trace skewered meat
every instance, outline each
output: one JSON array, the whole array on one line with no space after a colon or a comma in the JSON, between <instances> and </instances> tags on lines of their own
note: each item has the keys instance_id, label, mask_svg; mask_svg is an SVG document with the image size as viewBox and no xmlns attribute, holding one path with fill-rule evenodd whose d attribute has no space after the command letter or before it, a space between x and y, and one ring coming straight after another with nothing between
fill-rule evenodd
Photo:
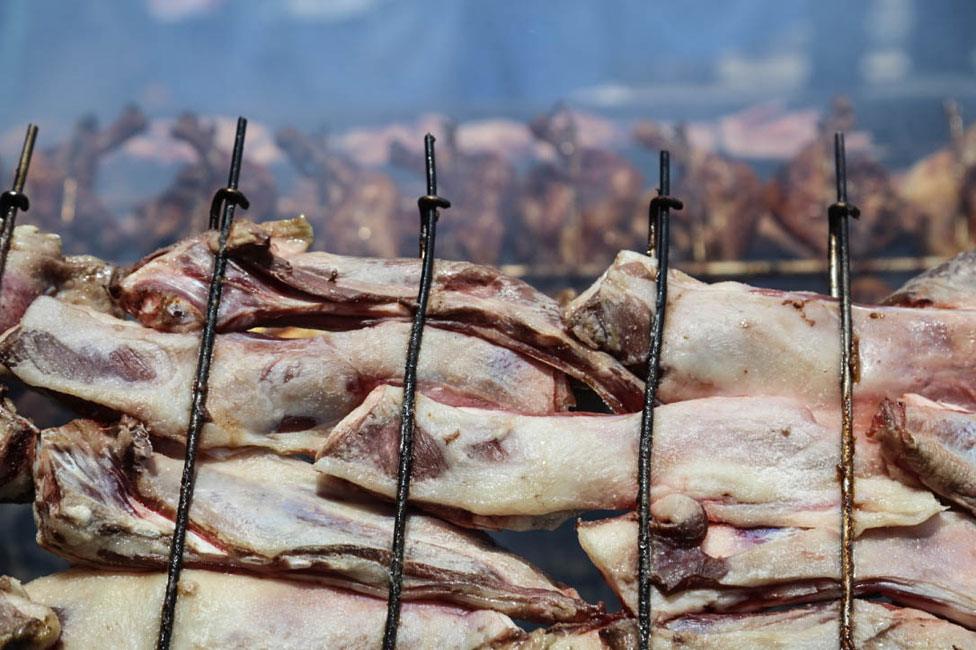
<instances>
[{"instance_id":1,"label":"skewered meat","mask_svg":"<svg viewBox=\"0 0 976 650\"><path fill-rule=\"evenodd\" d=\"M312 579L372 595L386 596L393 517L389 509L328 498L317 493L317 474L309 463L259 452L241 454L221 460L200 459L185 550L185 566L240 570ZM167 561L183 463L153 451L146 430L130 419L105 429L85 419L42 433L35 470L35 511L40 545L71 560L99 566L160 569ZM488 538L465 532L437 520L419 515L409 518L403 592L406 600L439 600L467 607L492 609L515 616L542 621L586 621L601 610L582 601L574 590L557 586L529 564L495 546Z\"/></svg>"},{"instance_id":2,"label":"skewered meat","mask_svg":"<svg viewBox=\"0 0 976 650\"><path fill-rule=\"evenodd\" d=\"M849 131L854 124L851 107L846 103L835 103L834 114L828 118L818 138L807 145L781 170L767 188L767 203L777 221L812 254L826 256L827 246L826 209L837 199L832 136L834 131ZM904 207L898 199L888 172L877 161L857 152L848 152L846 166L849 197L860 208L860 218L850 222L852 255L863 257L881 250L904 230L913 230L903 217Z\"/></svg>"},{"instance_id":3,"label":"skewered meat","mask_svg":"<svg viewBox=\"0 0 976 650\"><path fill-rule=\"evenodd\" d=\"M530 633L521 633L515 639L491 646L495 650L636 650L638 646L637 626L633 618L615 618L610 620L581 625L573 624L559 624L546 628L537 629Z\"/></svg>"},{"instance_id":4,"label":"skewered meat","mask_svg":"<svg viewBox=\"0 0 976 650\"><path fill-rule=\"evenodd\" d=\"M516 172L511 162L501 153L490 151L470 151L457 145L457 123L447 120L443 123L444 137L439 140L437 151L437 168L440 193L450 199L452 207L439 222L437 233L437 251L439 256L445 259L469 260L481 264L496 264L500 262L503 240L511 218ZM392 163L418 173L424 173L426 160L422 151L415 151L397 140L390 144L390 158ZM411 228L411 235L415 235L415 228Z\"/></svg>"},{"instance_id":5,"label":"skewered meat","mask_svg":"<svg viewBox=\"0 0 976 650\"><path fill-rule=\"evenodd\" d=\"M386 611L386 601L322 585L199 570L184 570L181 579L181 594L177 603L172 649L208 648L214 650L336 648L363 650L380 647ZM54 609L62 620L61 642L65 650L100 648L125 648L135 650L155 648L159 611L166 579L165 573L104 573L87 570L74 570L34 580L25 587L33 601ZM488 611L469 611L435 603L405 603L402 608L397 647L414 649L477 648L515 636L519 630L506 615Z\"/></svg>"},{"instance_id":6,"label":"skewered meat","mask_svg":"<svg viewBox=\"0 0 976 650\"><path fill-rule=\"evenodd\" d=\"M839 535L831 530L776 528L740 529L713 524L701 544L658 536L654 544L654 598L651 609L658 621L700 611L748 611L764 607L834 598L839 594ZM855 541L856 590L860 595L879 594L906 605L920 608L969 627L976 626L976 523L966 514L944 511L918 526L868 530ZM632 614L637 608L637 521L635 513L612 519L579 523L578 531L581 545Z\"/></svg>"},{"instance_id":7,"label":"skewered meat","mask_svg":"<svg viewBox=\"0 0 976 650\"><path fill-rule=\"evenodd\" d=\"M669 621L655 628L653 648L679 647L686 650L726 650L730 648L749 648L757 650L790 648L800 650L835 650L838 642L838 603L823 603L775 612L729 615L708 614L688 616ZM859 599L854 600L854 646L862 650L888 650L929 648L933 650L945 648L961 649L976 647L976 633L916 609L900 607Z\"/></svg>"},{"instance_id":8,"label":"skewered meat","mask_svg":"<svg viewBox=\"0 0 976 650\"><path fill-rule=\"evenodd\" d=\"M711 395L784 395L802 398L813 407L835 407L838 399L839 327L836 301L811 293L759 289L732 282L706 284L675 270L669 276L669 300L662 360L663 379L658 396L665 402ZM932 399L966 405L976 405L976 314L967 311L857 306L852 307L856 362L854 396L870 408L858 410L870 418L880 398L916 392ZM646 359L649 323L655 292L656 263L652 258L624 250L599 280L565 309L565 320L579 339L597 349L607 351L630 365Z\"/></svg>"},{"instance_id":9,"label":"skewered meat","mask_svg":"<svg viewBox=\"0 0 976 650\"><path fill-rule=\"evenodd\" d=\"M229 246L232 257L225 279L218 328L227 332L265 324L317 320L392 318L409 318L413 313L420 273L420 260L354 258L322 253L296 253L298 246L287 248L277 241L276 231L289 228L288 222L273 222L269 225L237 224ZM472 334L537 359L590 385L615 410L639 410L643 400L642 382L606 354L589 349L572 338L561 321L557 303L520 280L503 275L498 269L461 262L437 261L427 320L433 325ZM119 293L123 307L146 325L163 330L187 331L202 326L212 259L207 237L191 239L149 257L119 283Z\"/></svg>"},{"instance_id":10,"label":"skewered meat","mask_svg":"<svg viewBox=\"0 0 976 650\"><path fill-rule=\"evenodd\" d=\"M930 489L976 515L976 413L959 408L930 401L917 395L907 395L896 401L886 399L870 433L880 441L883 454L888 461L908 471Z\"/></svg>"},{"instance_id":11,"label":"skewered meat","mask_svg":"<svg viewBox=\"0 0 976 650\"><path fill-rule=\"evenodd\" d=\"M882 304L912 307L930 307L952 309L976 309L976 251L962 253L947 261L911 279L884 300Z\"/></svg>"},{"instance_id":12,"label":"skewered meat","mask_svg":"<svg viewBox=\"0 0 976 650\"><path fill-rule=\"evenodd\" d=\"M31 599L27 592L18 580L5 576L0 576L0 648L9 648L40 649L49 648L57 642L61 629L58 618L52 609Z\"/></svg>"},{"instance_id":13,"label":"skewered meat","mask_svg":"<svg viewBox=\"0 0 976 650\"><path fill-rule=\"evenodd\" d=\"M333 249L351 255L373 255L383 257L393 257L400 253L400 241L406 230L415 231L415 222L402 219L400 197L394 181L383 173L361 167L350 158L330 148L325 136L320 134L303 134L295 129L289 128L278 131L275 141L311 187L303 188L311 191L309 199L289 202L279 208L279 212L307 213Z\"/></svg>"},{"instance_id":14,"label":"skewered meat","mask_svg":"<svg viewBox=\"0 0 976 650\"><path fill-rule=\"evenodd\" d=\"M417 395L411 501L460 524L491 528L554 527L575 511L634 508L636 496L637 441L641 415L611 416L573 414L560 416L523 416L506 412L447 406ZM708 398L661 406L655 413L654 499L683 494L701 503L709 519L744 527L771 526L831 527L838 525L839 490L836 475L838 425L825 427L809 410L793 400L778 398ZM380 386L328 436L315 467L319 470L390 498L395 495L400 424L401 390ZM858 479L858 523L862 528L919 524L942 509L931 494L875 474ZM859 459L872 455L861 441Z\"/></svg>"},{"instance_id":15,"label":"skewered meat","mask_svg":"<svg viewBox=\"0 0 976 650\"><path fill-rule=\"evenodd\" d=\"M364 399L377 384L401 382L410 323L384 322L374 326L342 332L318 332L308 338L282 339L247 333L222 334L217 337L209 383L208 420L201 437L202 448L256 446L287 453L314 454L320 447L325 433ZM72 396L141 419L155 435L180 440L185 435L199 344L199 335L160 332L43 296L30 307L21 322L0 341L0 360L26 384ZM418 388L448 403L501 407L527 413L548 413L566 408L573 400L564 377L509 350L463 334L430 327L425 334L431 352L422 353L418 369Z\"/></svg>"},{"instance_id":16,"label":"skewered meat","mask_svg":"<svg viewBox=\"0 0 976 650\"><path fill-rule=\"evenodd\" d=\"M14 405L4 396L5 390L0 386L0 502L27 502L31 500L33 487L31 474L38 431L30 421L17 415Z\"/></svg>"},{"instance_id":17,"label":"skewered meat","mask_svg":"<svg viewBox=\"0 0 976 650\"><path fill-rule=\"evenodd\" d=\"M2 294L0 294L0 331L5 331L17 323L24 312L36 297L52 290L61 280L64 274L63 260L61 256L61 242L58 236L44 233L29 224L15 227L2 281Z\"/></svg>"}]
</instances>

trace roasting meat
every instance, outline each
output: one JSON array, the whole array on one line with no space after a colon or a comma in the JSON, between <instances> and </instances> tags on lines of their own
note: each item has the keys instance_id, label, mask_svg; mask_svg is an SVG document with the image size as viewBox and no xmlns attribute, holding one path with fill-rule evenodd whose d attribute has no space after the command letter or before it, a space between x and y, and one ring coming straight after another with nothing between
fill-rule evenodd
<instances>
[{"instance_id":1,"label":"roasting meat","mask_svg":"<svg viewBox=\"0 0 976 650\"><path fill-rule=\"evenodd\" d=\"M380 647L386 612L386 601L335 588L303 582L188 569L182 573L172 646L173 650L206 648L214 650L336 648L364 650ZM33 601L54 609L61 619L63 650L102 648L151 649L155 647L166 573L104 573L87 570L74 570L34 580L25 587ZM507 616L492 611L470 611L436 603L404 603L401 615L397 647L406 649L479 648L486 644L505 641L520 632Z\"/></svg>"},{"instance_id":2,"label":"roasting meat","mask_svg":"<svg viewBox=\"0 0 976 650\"><path fill-rule=\"evenodd\" d=\"M742 529L713 524L701 543L658 535L654 545L654 595L652 610L657 621L702 611L747 611L769 606L822 600L839 595L839 535L827 529L756 528ZM966 514L944 511L918 526L868 530L855 541L856 590L860 595L880 594L902 604L920 608L969 627L976 626L976 525ZM581 545L632 614L637 608L637 518L633 513L613 519L579 523L578 531Z\"/></svg>"},{"instance_id":3,"label":"roasting meat","mask_svg":"<svg viewBox=\"0 0 976 650\"><path fill-rule=\"evenodd\" d=\"M40 649L49 648L57 642L61 629L58 618L50 607L41 604L32 599L22 585L16 579L0 575L0 648L19 649Z\"/></svg>"},{"instance_id":4,"label":"roasting meat","mask_svg":"<svg viewBox=\"0 0 976 650\"><path fill-rule=\"evenodd\" d=\"M17 415L13 403L4 396L4 391L0 387L0 502L29 502L32 498L33 485L31 472L34 458L37 430L31 422Z\"/></svg>"},{"instance_id":5,"label":"roasting meat","mask_svg":"<svg viewBox=\"0 0 976 650\"><path fill-rule=\"evenodd\" d=\"M883 454L888 461L907 471L936 493L976 514L976 413L959 408L930 401L917 395L907 395L898 400L885 400L870 434L880 441Z\"/></svg>"},{"instance_id":6,"label":"roasting meat","mask_svg":"<svg viewBox=\"0 0 976 650\"><path fill-rule=\"evenodd\" d=\"M662 357L663 379L658 396L665 402L712 395L784 395L802 398L812 407L836 407L838 400L839 330L836 302L817 294L759 289L732 282L706 284L673 270L669 276L669 301ZM855 376L854 397L870 407L860 410L870 417L881 398L916 392L932 399L976 406L976 313L957 310L854 306ZM649 323L655 292L656 262L651 258L624 250L599 280L568 306L564 316L575 335L594 348L606 351L630 365L646 359Z\"/></svg>"},{"instance_id":7,"label":"roasting meat","mask_svg":"<svg viewBox=\"0 0 976 650\"><path fill-rule=\"evenodd\" d=\"M0 331L5 331L16 323L27 308L36 297L50 291L62 280L64 268L61 253L61 242L58 236L44 233L32 226L19 226L15 229L2 281L2 293L0 293Z\"/></svg>"},{"instance_id":8,"label":"roasting meat","mask_svg":"<svg viewBox=\"0 0 976 650\"><path fill-rule=\"evenodd\" d=\"M410 323L393 321L345 332L321 332L301 339L282 339L242 332L218 335L209 384L208 412L210 417L202 436L203 448L261 446L283 453L316 454L328 429L348 413L379 383L401 383ZM43 296L30 307L20 324L0 340L0 360L26 384L82 399L141 419L158 436L180 439L185 435L199 344L198 334L163 333ZM563 375L479 338L431 327L424 333L427 344L418 367L418 388L447 403L499 407L531 413L548 413L568 407L571 394Z\"/></svg>"},{"instance_id":9,"label":"roasting meat","mask_svg":"<svg viewBox=\"0 0 976 650\"><path fill-rule=\"evenodd\" d=\"M317 474L309 463L254 451L219 460L202 460L198 466L185 555L186 566L242 570L311 579L373 595L386 596L393 515L387 508L326 498L317 493ZM71 560L106 567L158 569L166 565L183 462L152 451L147 432L132 420L124 419L120 424L105 428L85 419L42 433L35 470L35 511L40 545ZM499 548L485 538L420 515L409 518L403 592L407 600L438 600L467 607L491 609L519 617L544 621L587 620L600 609L582 601L574 590L557 586L529 564Z\"/></svg>"},{"instance_id":10,"label":"roasting meat","mask_svg":"<svg viewBox=\"0 0 976 650\"><path fill-rule=\"evenodd\" d=\"M560 624L547 628L536 629L531 633L522 633L512 640L492 645L492 650L638 650L638 638L636 621L632 618L614 618L585 625L567 624Z\"/></svg>"},{"instance_id":11,"label":"roasting meat","mask_svg":"<svg viewBox=\"0 0 976 650\"><path fill-rule=\"evenodd\" d=\"M634 508L640 414L621 416L589 415L525 416L506 412L448 406L417 395L411 501L462 525L492 528L554 527L575 511ZM743 527L774 526L830 527L838 524L839 488L836 478L838 425L825 426L803 405L785 398L717 398L688 401L659 407L655 412L654 499L681 494L701 503L709 519ZM400 427L401 390L380 386L329 435L315 465L318 470L389 498L395 496ZM929 492L910 488L884 476L874 475L858 479L858 525L863 528L919 524L942 509ZM870 458L876 446L862 440L859 458Z\"/></svg>"},{"instance_id":12,"label":"roasting meat","mask_svg":"<svg viewBox=\"0 0 976 650\"><path fill-rule=\"evenodd\" d=\"M655 628L653 648L681 648L685 650L727 650L731 648L814 650L836 650L838 641L838 603L823 603L781 611L753 614L723 615L708 614L688 616L669 621ZM976 633L916 609L900 607L859 599L854 600L854 646L861 650L963 649L976 647Z\"/></svg>"},{"instance_id":13,"label":"roasting meat","mask_svg":"<svg viewBox=\"0 0 976 650\"><path fill-rule=\"evenodd\" d=\"M302 228L303 222L290 227L288 222L273 222L269 225L238 224L229 245L232 257L225 281L218 327L224 331L246 329L253 326L318 320L333 323L338 319L404 319L412 316L419 281L420 263L417 259L389 260L345 257L324 253L298 253L299 247L277 242L276 230ZM438 261L427 316L431 324L476 335L546 363L590 385L615 410L639 411L643 398L642 383L607 354L587 348L572 338L561 321L558 304L520 280L509 277L494 268L462 262ZM201 327L204 317L212 256L206 237L188 240L148 258L122 280L118 288L123 306L144 324L161 330L186 331Z\"/></svg>"},{"instance_id":14,"label":"roasting meat","mask_svg":"<svg viewBox=\"0 0 976 650\"><path fill-rule=\"evenodd\" d=\"M954 309L976 309L976 250L962 253L943 263L911 279L895 292L884 300L882 304L912 307L930 307Z\"/></svg>"}]
</instances>

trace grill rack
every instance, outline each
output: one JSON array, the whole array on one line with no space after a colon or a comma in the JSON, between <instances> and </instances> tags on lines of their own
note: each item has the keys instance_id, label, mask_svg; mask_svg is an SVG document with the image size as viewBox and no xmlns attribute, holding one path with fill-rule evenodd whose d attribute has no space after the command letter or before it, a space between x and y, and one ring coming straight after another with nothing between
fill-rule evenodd
<instances>
[{"instance_id":1,"label":"grill rack","mask_svg":"<svg viewBox=\"0 0 976 650\"><path fill-rule=\"evenodd\" d=\"M207 313L201 339L196 378L193 387L181 489L168 565L168 579L161 611L157 649L167 650L171 643L185 539L195 477L195 464L200 432L206 418L206 397L227 257L227 245L236 207L249 208L248 198L238 189L247 121L239 117L227 186L216 190L211 206L209 230L218 230L218 245L209 286ZM853 576L854 486L853 391L852 370L853 348L850 286L849 218L858 218L859 210L847 200L844 134L835 133L835 162L837 201L828 208L828 270L832 297L838 300L840 311L840 389L842 405L841 456L841 574L840 647L853 650ZM386 650L395 648L400 609L407 500L409 491L417 366L433 277L434 249L439 209L450 207L450 202L437 195L434 137L428 133L425 138L427 194L417 199L420 212L419 255L422 265L417 304L406 356L394 535L391 555L388 606L383 645ZM670 209L682 210L682 202L670 196L670 160L668 151L660 152L660 187L649 207L648 255L657 255L657 304L651 324L651 340L639 452L639 607L640 647L650 648L650 580L653 567L649 529L653 416L660 371L660 359L666 315ZM0 277L2 281L18 211L27 211L30 204L24 188L39 127L29 124L11 189L0 195ZM891 258L873 261L878 270L915 270L918 263L928 264L942 258ZM777 262L745 262L754 265L752 273L776 272ZM791 262L801 272L817 272L823 265L802 260Z\"/></svg>"}]
</instances>

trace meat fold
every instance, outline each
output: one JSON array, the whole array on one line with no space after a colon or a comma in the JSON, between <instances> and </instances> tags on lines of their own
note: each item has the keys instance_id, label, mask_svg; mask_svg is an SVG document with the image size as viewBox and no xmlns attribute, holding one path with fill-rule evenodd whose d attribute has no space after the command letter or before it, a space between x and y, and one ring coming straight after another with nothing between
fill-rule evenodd
<instances>
[{"instance_id":1,"label":"meat fold","mask_svg":"<svg viewBox=\"0 0 976 650\"><path fill-rule=\"evenodd\" d=\"M31 501L33 496L32 468L38 431L30 421L18 415L12 402L4 396L5 389L0 385L0 502L15 502L26 503Z\"/></svg>"},{"instance_id":2,"label":"meat fold","mask_svg":"<svg viewBox=\"0 0 976 650\"><path fill-rule=\"evenodd\" d=\"M840 589L839 535L832 530L777 528L740 529L712 524L700 544L686 544L684 540L655 536L652 610L655 620L661 621L701 611L730 612L755 610L771 606L816 601L838 597ZM919 526L868 530L855 541L855 591L860 595L884 595L897 603L922 609L971 628L976 626L976 525L967 514L949 511L938 514ZM580 544L631 613L636 612L637 518L632 513L612 519L578 524Z\"/></svg>"},{"instance_id":3,"label":"meat fold","mask_svg":"<svg viewBox=\"0 0 976 650\"><path fill-rule=\"evenodd\" d=\"M386 598L393 520L391 509L368 503L344 502L318 494L315 471L309 463L264 452L249 452L221 459L200 459L186 544L185 563L188 567L236 570L308 579ZM183 462L153 451L145 428L126 417L120 423L105 428L85 419L42 432L35 470L35 512L39 544L69 560L102 567L159 569L166 566ZM432 518L416 515L408 521L403 593L406 600L436 600L477 609L491 609L515 616L547 622L587 620L601 609L582 601L574 590L558 586L526 562L494 545L487 537L469 533Z\"/></svg>"},{"instance_id":4,"label":"meat fold","mask_svg":"<svg viewBox=\"0 0 976 650\"><path fill-rule=\"evenodd\" d=\"M0 290L0 332L5 331L16 323L27 308L36 297L52 290L62 278L64 271L61 253L61 241L58 236L41 232L35 226L23 225L15 227L2 280L2 290Z\"/></svg>"},{"instance_id":5,"label":"meat fold","mask_svg":"<svg viewBox=\"0 0 976 650\"><path fill-rule=\"evenodd\" d=\"M58 640L61 630L58 618L51 608L32 599L18 580L7 576L0 576L0 648L44 649L53 646Z\"/></svg>"},{"instance_id":6,"label":"meat fold","mask_svg":"<svg viewBox=\"0 0 976 650\"><path fill-rule=\"evenodd\" d=\"M201 570L187 570L182 573L172 645L173 650L206 648L211 650L338 648L353 650L371 650L381 646L386 610L386 601L340 589L304 582ZM33 600L57 611L62 620L61 646L66 650L100 648L155 649L160 607L166 582L166 573L101 572L79 569L36 579L25 587ZM470 611L438 603L404 603L401 614L397 647L406 649L477 648L504 641L519 633L517 626L504 614L481 610Z\"/></svg>"},{"instance_id":7,"label":"meat fold","mask_svg":"<svg viewBox=\"0 0 976 650\"><path fill-rule=\"evenodd\" d=\"M933 491L976 515L976 413L955 406L934 402L917 395L906 395L897 400L884 400L869 435L880 441L883 456L889 462L908 472Z\"/></svg>"},{"instance_id":8,"label":"meat fold","mask_svg":"<svg viewBox=\"0 0 976 650\"><path fill-rule=\"evenodd\" d=\"M231 258L227 270L218 326L223 331L241 330L260 325L318 323L334 325L339 321L381 319L411 319L415 306L421 267L418 259L384 259L347 257L321 252L298 252L300 248L278 243L277 230L297 227L283 221L258 224L238 223L228 245ZM437 260L427 319L433 325L475 335L543 362L591 386L614 411L639 411L643 398L643 384L609 355L586 347L573 338L562 323L558 303L521 281L503 274L495 268L468 263ZM117 284L120 304L144 324L160 330L181 332L200 328L204 319L212 257L212 237L207 235L184 241L145 259ZM437 351L434 345L425 343L425 349Z\"/></svg>"},{"instance_id":9,"label":"meat fold","mask_svg":"<svg viewBox=\"0 0 976 650\"><path fill-rule=\"evenodd\" d=\"M523 529L556 526L575 512L598 509L629 509L635 507L637 450L641 414L607 415L574 414L535 416L446 405L417 394L410 502L464 526ZM838 429L829 417L826 425L800 402L785 398L728 398L718 397L663 405L655 411L653 500L680 494L700 502L709 519L743 527L772 526L837 527L840 489L837 483ZM396 495L402 390L381 386L330 432L315 462L317 470L391 499ZM915 489L865 468L858 481L857 523L860 529L919 524L943 509L929 491ZM859 447L877 446L862 439Z\"/></svg>"},{"instance_id":10,"label":"meat fold","mask_svg":"<svg viewBox=\"0 0 976 650\"><path fill-rule=\"evenodd\" d=\"M954 309L976 309L976 251L967 251L960 254L917 276L912 278L884 300L881 304L911 307L928 307Z\"/></svg>"},{"instance_id":11,"label":"meat fold","mask_svg":"<svg viewBox=\"0 0 976 650\"><path fill-rule=\"evenodd\" d=\"M283 339L247 333L217 335L207 401L209 418L201 437L202 448L258 446L289 454L315 454L329 429L361 402L376 384L401 382L410 323L388 322L345 332L320 332L308 338ZM67 395L139 418L157 436L182 440L188 423L192 383L200 344L197 334L162 333L82 307L68 305L52 298L41 297L31 306L20 323L0 340L0 360L26 384ZM474 337L431 327L424 333L427 345L418 365L418 388L448 403L500 407L530 413L548 413L568 407L572 398L564 376L506 349ZM445 354L433 354L435 345Z\"/></svg>"},{"instance_id":12,"label":"meat fold","mask_svg":"<svg viewBox=\"0 0 976 650\"><path fill-rule=\"evenodd\" d=\"M678 271L669 272L669 301L662 354L663 378L658 396L665 402L715 395L783 395L801 398L814 408L838 407L839 328L836 301L816 294L759 289L732 282L704 284ZM856 306L852 307L855 348L854 399L869 406L867 416L872 415L880 399L915 392L933 399L976 406L976 313L954 310ZM599 280L565 308L564 317L575 335L592 347L611 353L627 364L638 364L646 357L648 328L655 292L656 263L652 258L624 250Z\"/></svg>"},{"instance_id":13,"label":"meat fold","mask_svg":"<svg viewBox=\"0 0 976 650\"><path fill-rule=\"evenodd\" d=\"M726 650L732 648L814 650L836 650L838 642L839 604L833 601L774 612L729 615L709 614L687 616L669 621L656 627L653 632L653 648L681 648L687 650ZM962 649L976 647L976 633L916 609L900 607L856 598L854 602L854 646L861 650Z\"/></svg>"}]
</instances>

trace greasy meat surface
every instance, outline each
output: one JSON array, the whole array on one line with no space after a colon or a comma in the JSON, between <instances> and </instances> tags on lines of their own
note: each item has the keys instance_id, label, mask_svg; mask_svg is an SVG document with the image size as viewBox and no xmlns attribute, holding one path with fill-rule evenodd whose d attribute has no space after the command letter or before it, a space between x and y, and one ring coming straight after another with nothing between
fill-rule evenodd
<instances>
[{"instance_id":1,"label":"greasy meat surface","mask_svg":"<svg viewBox=\"0 0 976 650\"><path fill-rule=\"evenodd\" d=\"M669 621L655 628L653 648L681 648L687 650L727 650L731 648L811 650L836 650L838 642L838 603L822 603L782 611L752 614L722 615L709 614L688 616ZM916 609L899 607L858 599L854 603L854 645L861 650L942 650L951 648L961 650L976 647L976 633Z\"/></svg>"},{"instance_id":2,"label":"greasy meat surface","mask_svg":"<svg viewBox=\"0 0 976 650\"><path fill-rule=\"evenodd\" d=\"M61 279L64 271L61 254L61 241L58 236L41 232L35 226L23 225L15 228L3 276L0 294L0 332L5 331L16 323L27 308L36 297L51 290Z\"/></svg>"},{"instance_id":3,"label":"greasy meat surface","mask_svg":"<svg viewBox=\"0 0 976 650\"><path fill-rule=\"evenodd\" d=\"M870 434L880 441L883 455L891 463L909 472L930 489L976 515L976 413L953 406L936 403L916 395L907 395L898 400L886 400L882 405Z\"/></svg>"},{"instance_id":4,"label":"greasy meat surface","mask_svg":"<svg viewBox=\"0 0 976 650\"><path fill-rule=\"evenodd\" d=\"M492 528L554 527L572 513L588 510L634 508L636 496L636 451L641 414L526 416L506 412L447 406L418 394L414 438L415 451L410 496L413 502L461 524ZM838 525L839 489L836 478L838 426L831 422L824 423L798 401L782 398L707 398L660 406L655 412L654 499L683 494L701 503L710 519L744 527L769 526L829 527ZM380 386L328 436L315 466L318 470L392 499L395 494L400 426L401 390ZM864 467L858 482L858 525L863 528L921 523L942 508L928 491L913 489ZM874 444L860 440L860 459L878 455Z\"/></svg>"},{"instance_id":5,"label":"greasy meat surface","mask_svg":"<svg viewBox=\"0 0 976 650\"><path fill-rule=\"evenodd\" d=\"M360 403L376 384L401 382L410 323L388 321L371 327L288 340L244 333L218 334L209 384L208 411L211 419L202 432L202 447L262 446L281 452L315 454L327 430ZM43 296L32 305L18 327L10 331L0 343L0 360L26 384L79 398L141 419L155 435L179 439L185 434L199 346L198 334L163 333ZM418 389L449 403L501 407L533 413L546 413L565 408L571 400L564 376L508 350L475 337L431 327L427 330L418 368Z\"/></svg>"},{"instance_id":6,"label":"greasy meat surface","mask_svg":"<svg viewBox=\"0 0 976 650\"><path fill-rule=\"evenodd\" d=\"M32 498L33 485L31 472L34 459L34 451L38 432L32 423L23 417L18 416L12 402L4 397L4 390L0 386L0 502L29 502Z\"/></svg>"},{"instance_id":7,"label":"greasy meat surface","mask_svg":"<svg viewBox=\"0 0 976 650\"><path fill-rule=\"evenodd\" d=\"M176 611L172 649L250 650L326 648L365 650L380 647L386 612L385 600L312 583L188 569L182 575ZM166 581L166 573L104 573L87 570L74 570L34 580L25 587L33 600L56 610L63 621L61 640L64 650L86 650L96 648L122 648L136 650L155 648L160 606ZM519 629L503 614L487 611L471 611L433 603L404 603L401 615L397 647L407 649L476 648L517 635Z\"/></svg>"},{"instance_id":8,"label":"greasy meat surface","mask_svg":"<svg viewBox=\"0 0 976 650\"><path fill-rule=\"evenodd\" d=\"M259 452L199 462L184 560L189 567L230 568L260 573L308 578L383 597L387 594L389 554L393 527L392 510L377 505L343 502L318 494L315 471L309 463ZM146 431L130 419L106 429L81 419L61 428L43 431L36 465L35 514L40 545L70 560L106 567L161 569L167 560L183 462L153 452ZM417 514L408 521L403 594L407 600L435 600L475 608L492 609L518 617L544 621L587 620L601 610L582 601L574 590L557 586L529 564L495 546L489 539Z\"/></svg>"},{"instance_id":9,"label":"greasy meat surface","mask_svg":"<svg viewBox=\"0 0 976 650\"><path fill-rule=\"evenodd\" d=\"M969 251L960 254L933 268L909 280L901 287L882 302L886 305L896 305L910 307L929 307L953 309L976 309L976 251Z\"/></svg>"},{"instance_id":10,"label":"greasy meat surface","mask_svg":"<svg viewBox=\"0 0 976 650\"><path fill-rule=\"evenodd\" d=\"M732 282L705 284L675 270L669 277L669 301L662 357L663 379L658 397L667 402L712 395L783 395L801 398L812 407L838 407L839 329L836 302L817 294L759 289ZM932 399L976 405L976 313L956 310L853 306L853 321L856 360L854 397L870 407L864 413L870 418L879 400L914 391ZM568 306L564 317L576 336L588 344L617 356L626 364L636 364L646 357L649 324L654 297L656 263L652 258L624 250L602 277Z\"/></svg>"},{"instance_id":11,"label":"greasy meat surface","mask_svg":"<svg viewBox=\"0 0 976 650\"><path fill-rule=\"evenodd\" d=\"M32 598L17 579L0 575L0 648L23 649L41 649L51 647L58 639L61 629L58 618L52 609Z\"/></svg>"},{"instance_id":12,"label":"greasy meat surface","mask_svg":"<svg viewBox=\"0 0 976 650\"><path fill-rule=\"evenodd\" d=\"M491 645L492 650L638 650L638 637L636 621L631 618L614 618L610 620L581 625L567 624L559 624L546 628L539 628L530 633L522 633L512 640Z\"/></svg>"},{"instance_id":13,"label":"greasy meat surface","mask_svg":"<svg viewBox=\"0 0 976 650\"><path fill-rule=\"evenodd\" d=\"M219 325L223 331L247 329L252 326L313 321L333 323L338 319L407 319L413 315L421 267L418 259L384 259L347 257L320 252L302 253L299 246L280 244L275 232L291 222L272 222L268 224L237 224L229 246L232 258L225 278ZM435 279L428 310L429 323L475 335L551 365L590 385L614 410L639 410L643 396L642 383L610 356L588 348L572 338L561 321L558 303L519 280L506 276L494 268L462 262L438 261L435 265ZM212 259L210 243L205 237L187 240L146 259L117 285L122 305L144 324L161 330L186 331L202 326Z\"/></svg>"},{"instance_id":14,"label":"greasy meat surface","mask_svg":"<svg viewBox=\"0 0 976 650\"><path fill-rule=\"evenodd\" d=\"M699 611L735 611L833 598L839 594L839 535L826 529L759 528L746 530L713 524L700 544L692 545L658 536L654 544L654 599L651 607L657 621ZM875 594L887 596L896 602L923 609L971 628L976 625L976 523L966 514L944 511L918 526L868 530L855 541L856 590L860 595ZM578 524L580 544L631 613L636 612L637 516L632 513L618 518Z\"/></svg>"}]
</instances>

